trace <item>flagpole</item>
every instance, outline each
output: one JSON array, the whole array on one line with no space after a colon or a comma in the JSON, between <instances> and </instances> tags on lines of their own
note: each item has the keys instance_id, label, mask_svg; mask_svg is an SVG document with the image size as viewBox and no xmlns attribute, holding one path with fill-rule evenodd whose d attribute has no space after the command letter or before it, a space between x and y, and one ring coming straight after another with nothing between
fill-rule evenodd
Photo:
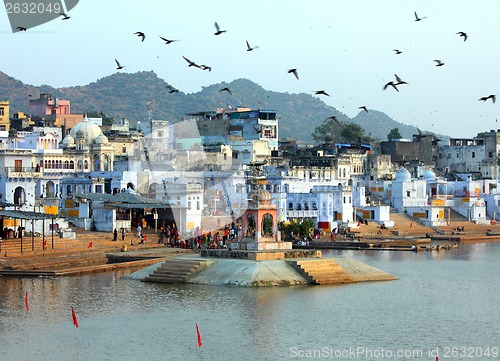
<instances>
[{"instance_id":1,"label":"flagpole","mask_svg":"<svg viewBox=\"0 0 500 361\"><path fill-rule=\"evenodd\" d=\"M75 327L74 330L75 340L75 344L77 359L79 361L80 359L78 344L77 328L79 327L78 321L75 311L73 307L71 307L72 317L73 323Z\"/></svg>"}]
</instances>

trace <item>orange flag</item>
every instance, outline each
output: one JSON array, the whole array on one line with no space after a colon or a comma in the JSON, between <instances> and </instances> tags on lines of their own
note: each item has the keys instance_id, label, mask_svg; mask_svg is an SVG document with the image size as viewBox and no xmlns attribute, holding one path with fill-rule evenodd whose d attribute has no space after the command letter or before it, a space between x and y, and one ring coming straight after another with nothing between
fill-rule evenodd
<instances>
[{"instance_id":1,"label":"orange flag","mask_svg":"<svg viewBox=\"0 0 500 361\"><path fill-rule=\"evenodd\" d=\"M198 347L201 347L202 345L201 337L198 327L197 323L196 325L196 329L197 337Z\"/></svg>"},{"instance_id":2,"label":"orange flag","mask_svg":"<svg viewBox=\"0 0 500 361\"><path fill-rule=\"evenodd\" d=\"M25 298L25 307L27 312L29 312L30 308L29 310L29 304L28 291L26 291Z\"/></svg>"},{"instance_id":3,"label":"orange flag","mask_svg":"<svg viewBox=\"0 0 500 361\"><path fill-rule=\"evenodd\" d=\"M80 327L79 326L76 314L73 307L71 307L72 315L73 322L76 328Z\"/></svg>"}]
</instances>

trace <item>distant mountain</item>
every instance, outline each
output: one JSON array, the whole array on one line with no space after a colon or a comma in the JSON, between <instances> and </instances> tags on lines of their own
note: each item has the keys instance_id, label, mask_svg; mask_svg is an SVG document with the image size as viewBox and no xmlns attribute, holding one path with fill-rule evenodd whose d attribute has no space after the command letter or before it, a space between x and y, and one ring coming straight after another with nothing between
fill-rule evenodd
<instances>
[{"instance_id":1,"label":"distant mountain","mask_svg":"<svg viewBox=\"0 0 500 361\"><path fill-rule=\"evenodd\" d=\"M384 141L391 129L398 128L403 137L410 138L417 132L415 127L399 123L380 111L371 110L367 113L362 111L352 119L312 95L303 93L293 94L269 91L247 79L238 79L228 83L214 84L203 88L200 92L188 94L182 92L169 94L166 88L168 83L151 71L144 71L135 73L116 73L84 86L77 86L57 89L47 85L38 87L25 84L0 71L0 99L11 100L11 113L19 111L28 112L28 101L39 97L39 93L51 93L53 97L71 100L71 113L82 113L94 111L100 111L116 119L127 118L133 124L146 118L148 100L153 102L153 118L176 122L181 120L183 115L194 112L211 110L228 106L246 106L254 109L277 110L280 118L279 138L295 138L313 144L311 134L315 127L322 123L325 118L335 115L340 122L353 122L360 125L371 136ZM219 90L227 86L233 95Z\"/></svg>"}]
</instances>

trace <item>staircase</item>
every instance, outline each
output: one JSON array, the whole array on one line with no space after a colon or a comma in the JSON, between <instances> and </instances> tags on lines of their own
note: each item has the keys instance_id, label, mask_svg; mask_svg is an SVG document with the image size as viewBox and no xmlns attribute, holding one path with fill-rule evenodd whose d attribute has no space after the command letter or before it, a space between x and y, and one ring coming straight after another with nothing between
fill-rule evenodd
<instances>
[{"instance_id":1,"label":"staircase","mask_svg":"<svg viewBox=\"0 0 500 361\"><path fill-rule=\"evenodd\" d=\"M178 283L185 282L192 276L207 268L214 261L193 259L175 258L166 261L153 273L146 277L143 281L147 282Z\"/></svg>"},{"instance_id":2,"label":"staircase","mask_svg":"<svg viewBox=\"0 0 500 361\"><path fill-rule=\"evenodd\" d=\"M305 260L287 260L287 263L302 275L309 283L318 285L321 284L343 284L356 282L332 259L309 259Z\"/></svg>"}]
</instances>

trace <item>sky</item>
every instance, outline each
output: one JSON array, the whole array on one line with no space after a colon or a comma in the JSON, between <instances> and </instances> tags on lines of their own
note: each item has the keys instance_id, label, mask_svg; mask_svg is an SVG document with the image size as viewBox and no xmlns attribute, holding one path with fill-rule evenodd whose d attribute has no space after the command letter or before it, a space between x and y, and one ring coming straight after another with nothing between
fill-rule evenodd
<instances>
[{"instance_id":1,"label":"sky","mask_svg":"<svg viewBox=\"0 0 500 361\"><path fill-rule=\"evenodd\" d=\"M350 117L356 116L362 106L383 112L399 122L444 135L471 138L480 132L500 128L500 102L480 101L481 97L499 93L500 69L498 62L500 51L498 15L500 11L500 1L428 0L356 0L262 1L142 0L82 0L68 12L70 20L59 18L23 32L12 33L6 11L0 8L0 71L31 85L47 84L56 87L85 85L119 71L132 73L152 70L161 78L184 93L194 93L209 85L246 78L271 91L314 94L315 90L325 90L330 96L318 96L326 103ZM395 80L395 73L408 84L398 86L399 92L390 87L383 91L384 84ZM210 72L188 66L182 56L213 68ZM226 33L214 35L216 21ZM166 45L158 36L179 41ZM286 71L297 68L299 80ZM146 33L144 42L134 33L139 31ZM127 68L116 70L115 59ZM457 35L461 31L468 33L467 40ZM257 49L248 52L246 41ZM435 59L441 60L445 64L437 68ZM415 11L422 21L415 21Z\"/></svg>"}]
</instances>

